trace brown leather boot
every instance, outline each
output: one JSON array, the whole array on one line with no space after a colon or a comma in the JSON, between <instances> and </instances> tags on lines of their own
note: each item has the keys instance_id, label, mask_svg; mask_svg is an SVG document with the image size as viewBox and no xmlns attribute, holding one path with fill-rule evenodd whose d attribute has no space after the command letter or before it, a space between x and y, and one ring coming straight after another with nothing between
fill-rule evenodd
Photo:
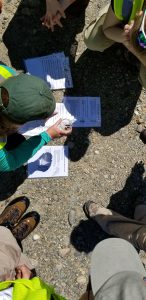
<instances>
[{"instance_id":1,"label":"brown leather boot","mask_svg":"<svg viewBox=\"0 0 146 300\"><path fill-rule=\"evenodd\" d=\"M22 197L24 196L20 197L19 197L9 203L2 213L1 212L0 219L0 224L1 226L5 226L9 228L13 227L14 225L18 223L18 222L22 216L26 211L30 203L29 199L26 197Z\"/></svg>"},{"instance_id":2,"label":"brown leather boot","mask_svg":"<svg viewBox=\"0 0 146 300\"><path fill-rule=\"evenodd\" d=\"M16 239L17 240L21 242L24 239L35 229L38 224L40 220L40 216L37 212L33 211L28 213L27 213L11 231L14 236Z\"/></svg>"}]
</instances>

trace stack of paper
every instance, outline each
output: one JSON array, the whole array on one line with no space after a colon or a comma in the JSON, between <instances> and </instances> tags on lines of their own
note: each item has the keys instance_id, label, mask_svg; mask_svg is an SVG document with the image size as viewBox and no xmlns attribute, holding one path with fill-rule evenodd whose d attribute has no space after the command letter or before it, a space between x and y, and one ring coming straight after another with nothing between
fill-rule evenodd
<instances>
[{"instance_id":1,"label":"stack of paper","mask_svg":"<svg viewBox=\"0 0 146 300\"><path fill-rule=\"evenodd\" d=\"M56 103L56 115L46 120L38 120L29 122L22 126L19 131L26 136L33 136L37 135L46 130L56 122L59 118L65 119L69 119L72 123L73 127L101 127L101 106L99 97L64 97L62 103ZM29 74L39 77L43 79L48 83L48 87L55 90L59 89L72 88L73 84L69 62L69 58L65 56L63 52L53 54L41 57L26 59L24 61L27 72ZM68 176L68 146L43 146L28 162L28 178L48 177Z\"/></svg>"},{"instance_id":2,"label":"stack of paper","mask_svg":"<svg viewBox=\"0 0 146 300\"><path fill-rule=\"evenodd\" d=\"M72 121L72 126L75 127L100 127L101 125L101 111L100 98L98 97L64 97L63 99L63 103L57 103L56 106L56 110L57 114L46 121L47 120L38 120L29 122L21 126L20 130L19 130L21 134L23 134L27 136L33 136L45 131L51 126L60 118L64 119L68 119Z\"/></svg>"},{"instance_id":3,"label":"stack of paper","mask_svg":"<svg viewBox=\"0 0 146 300\"><path fill-rule=\"evenodd\" d=\"M69 62L69 58L65 56L63 52L59 52L61 53L57 53L50 55L39 57L27 59L23 60L26 68L27 73L41 78L45 80L48 84L49 88L54 90L68 88L72 88L73 86L72 78L71 73Z\"/></svg>"}]
</instances>

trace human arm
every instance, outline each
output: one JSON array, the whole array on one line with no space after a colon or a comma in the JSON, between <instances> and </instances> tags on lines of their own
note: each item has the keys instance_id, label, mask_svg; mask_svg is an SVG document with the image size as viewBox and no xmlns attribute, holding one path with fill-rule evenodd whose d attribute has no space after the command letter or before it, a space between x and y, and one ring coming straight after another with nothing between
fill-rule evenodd
<instances>
[{"instance_id":1,"label":"human arm","mask_svg":"<svg viewBox=\"0 0 146 300\"><path fill-rule=\"evenodd\" d=\"M132 20L130 24L126 24L123 29L120 25L121 25L119 21L116 17L113 11L111 6L110 6L105 19L103 26L103 31L106 36L107 37L112 40L116 42L121 43L134 55L137 57L142 64L146 67L146 55L143 50L141 53L137 48L133 46L132 38L131 38L133 30L133 29L137 27L137 22L139 22L139 17L141 17L142 12L139 12L133 22Z\"/></svg>"},{"instance_id":2,"label":"human arm","mask_svg":"<svg viewBox=\"0 0 146 300\"><path fill-rule=\"evenodd\" d=\"M64 11L63 7L58 0L46 0L46 11L45 15L41 18L42 22L43 25L49 28L51 28L52 31L54 31L54 25L57 24L58 24L58 26L62 27L62 25L59 18L56 18L57 14L61 17L65 18L66 17Z\"/></svg>"},{"instance_id":3,"label":"human arm","mask_svg":"<svg viewBox=\"0 0 146 300\"><path fill-rule=\"evenodd\" d=\"M52 139L57 138L71 134L72 129L64 130L59 130L57 127L61 122L63 120L59 119L58 121L45 132L42 133L36 136L34 136L23 142L16 148L12 150L8 151L4 148L3 147L0 151L0 172L5 172L12 171L18 168L28 161L31 157L35 155L39 149L40 149L45 145Z\"/></svg>"},{"instance_id":4,"label":"human arm","mask_svg":"<svg viewBox=\"0 0 146 300\"><path fill-rule=\"evenodd\" d=\"M40 148L48 143L51 139L47 133L45 132L41 133L41 134L30 138L21 143L18 147L12 150L8 151L4 148L3 147L0 151L0 172L12 171L18 168L28 161Z\"/></svg>"},{"instance_id":5,"label":"human arm","mask_svg":"<svg viewBox=\"0 0 146 300\"><path fill-rule=\"evenodd\" d=\"M66 18L65 13L64 11L74 2L77 0L54 0L46 0L46 14L40 19L44 22L42 24L52 31L54 31L54 26L57 25L60 27L63 27L62 23L60 21L61 17ZM59 8L61 9L56 9Z\"/></svg>"},{"instance_id":6,"label":"human arm","mask_svg":"<svg viewBox=\"0 0 146 300\"><path fill-rule=\"evenodd\" d=\"M136 41L137 31L139 27L140 22L139 17L140 19L142 15L142 11L138 13L135 19L136 20L131 21L131 23L124 26L124 34L123 32L124 40L123 45L134 55L135 55L138 60L146 67L146 50L143 49L139 50L141 48L136 46Z\"/></svg>"}]
</instances>

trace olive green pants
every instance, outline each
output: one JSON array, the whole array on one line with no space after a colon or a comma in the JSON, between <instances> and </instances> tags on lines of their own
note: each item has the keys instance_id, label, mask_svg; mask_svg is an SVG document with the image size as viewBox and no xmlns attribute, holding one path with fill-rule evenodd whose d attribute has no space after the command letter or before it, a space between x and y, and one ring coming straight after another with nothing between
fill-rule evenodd
<instances>
[{"instance_id":1,"label":"olive green pants","mask_svg":"<svg viewBox=\"0 0 146 300\"><path fill-rule=\"evenodd\" d=\"M95 216L94 219L101 227L104 231L113 236L117 237L122 238L130 242L135 248L140 249L146 251L146 204L142 204L135 207L134 218L135 219L127 218L111 210L109 210L109 216L108 214L104 215L100 214Z\"/></svg>"}]
</instances>

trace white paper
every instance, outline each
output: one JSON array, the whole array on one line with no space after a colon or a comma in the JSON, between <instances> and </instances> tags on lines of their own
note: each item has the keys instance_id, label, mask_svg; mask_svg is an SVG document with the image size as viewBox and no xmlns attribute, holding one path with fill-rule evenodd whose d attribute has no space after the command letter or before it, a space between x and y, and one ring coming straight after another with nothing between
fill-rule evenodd
<instances>
[{"instance_id":1,"label":"white paper","mask_svg":"<svg viewBox=\"0 0 146 300\"><path fill-rule=\"evenodd\" d=\"M72 121L72 126L75 127L100 127L101 125L101 111L100 98L98 97L64 97L63 99L63 103L57 103L56 106L56 110L54 110L58 113L53 117L49 118L47 121L43 120L38 120L29 122L24 124L19 130L20 133L25 135L28 136L33 136L45 131L51 126L60 118L64 119L68 119Z\"/></svg>"},{"instance_id":2,"label":"white paper","mask_svg":"<svg viewBox=\"0 0 146 300\"><path fill-rule=\"evenodd\" d=\"M43 146L28 162L28 178L38 178L51 177L55 177L68 176L68 147L66 146Z\"/></svg>"},{"instance_id":3,"label":"white paper","mask_svg":"<svg viewBox=\"0 0 146 300\"><path fill-rule=\"evenodd\" d=\"M68 88L72 88L73 86L72 78L71 73L69 61L69 58L65 56L63 52L59 52L61 53L55 53L51 55L40 57L28 59L25 60L25 63L28 73L42 78L47 81L49 87L54 90Z\"/></svg>"},{"instance_id":4,"label":"white paper","mask_svg":"<svg viewBox=\"0 0 146 300\"><path fill-rule=\"evenodd\" d=\"M101 125L101 108L100 97L64 97L63 100L63 104L64 102L65 109L71 116L70 118L72 119L73 117L73 127L100 127Z\"/></svg>"}]
</instances>

